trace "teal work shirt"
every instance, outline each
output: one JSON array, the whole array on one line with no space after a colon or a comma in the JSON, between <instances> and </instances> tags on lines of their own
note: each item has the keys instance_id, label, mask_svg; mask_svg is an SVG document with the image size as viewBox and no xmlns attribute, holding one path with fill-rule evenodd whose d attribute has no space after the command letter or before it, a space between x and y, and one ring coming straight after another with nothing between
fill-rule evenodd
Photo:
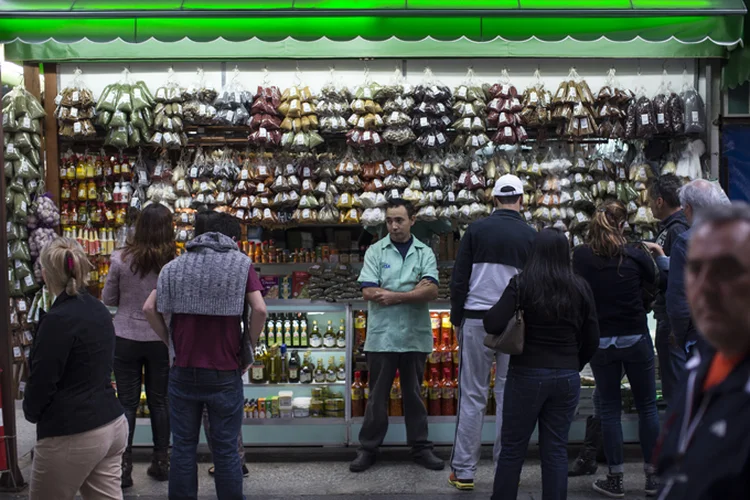
<instances>
[{"instance_id":1,"label":"teal work shirt","mask_svg":"<svg viewBox=\"0 0 750 500\"><path fill-rule=\"evenodd\" d=\"M430 353L434 349L428 303L408 303L389 306L382 306L373 302L368 302L368 320L365 352L417 352ZM395 292L410 292L424 278L431 278L438 282L438 273L435 255L431 248L415 238L404 259L388 235L370 247L365 254L364 263L358 283L377 283L380 288Z\"/></svg>"}]
</instances>

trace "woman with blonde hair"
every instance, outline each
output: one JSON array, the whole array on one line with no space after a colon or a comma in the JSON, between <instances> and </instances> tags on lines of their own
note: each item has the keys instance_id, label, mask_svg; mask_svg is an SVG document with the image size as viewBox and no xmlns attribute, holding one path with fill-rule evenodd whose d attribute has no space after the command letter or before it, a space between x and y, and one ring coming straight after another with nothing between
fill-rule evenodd
<instances>
[{"instance_id":1,"label":"woman with blonde hair","mask_svg":"<svg viewBox=\"0 0 750 500\"><path fill-rule=\"evenodd\" d=\"M630 383L639 417L640 442L644 458L645 490L647 496L657 495L658 485L650 459L660 430L656 404L654 349L647 322L647 306L644 302L644 288L658 286L664 280L648 251L640 246L628 244L624 232L628 214L625 206L620 201L608 201L598 207L590 223L586 244L575 249L573 255L574 270L588 282L595 298L600 334L599 348L590 361L598 394L603 442L609 469L606 479L597 480L593 485L594 490L610 498L624 498L623 474L624 470L620 383L624 369Z\"/></svg>"},{"instance_id":2,"label":"woman with blonde hair","mask_svg":"<svg viewBox=\"0 0 750 500\"><path fill-rule=\"evenodd\" d=\"M123 499L120 484L121 457L126 447L128 430L122 407L116 397L111 381L115 344L115 335L111 315L105 306L86 291L88 274L93 267L77 242L69 238L58 238L43 248L40 258L43 276L48 289L56 298L49 311L40 321L30 356L30 374L26 386L23 407L27 421L37 424L37 441L33 463L29 499L34 500L73 500L79 490L84 500Z\"/></svg>"},{"instance_id":3,"label":"woman with blonde hair","mask_svg":"<svg viewBox=\"0 0 750 500\"><path fill-rule=\"evenodd\" d=\"M153 204L144 208L136 221L134 234L124 249L114 252L111 258L111 265L102 296L105 305L118 307L114 320L116 339L114 370L119 400L124 408L129 427L128 446L123 457L121 485L124 489L133 485L131 452L137 412L140 402L142 382L145 382L146 401L150 412L151 426L154 445L152 462L146 473L158 481L167 481L169 476L169 456L170 428L168 400L169 355L167 346L150 327L142 311L143 305L151 292L156 288L157 280L161 268L175 257L176 251L172 213L166 206Z\"/></svg>"}]
</instances>

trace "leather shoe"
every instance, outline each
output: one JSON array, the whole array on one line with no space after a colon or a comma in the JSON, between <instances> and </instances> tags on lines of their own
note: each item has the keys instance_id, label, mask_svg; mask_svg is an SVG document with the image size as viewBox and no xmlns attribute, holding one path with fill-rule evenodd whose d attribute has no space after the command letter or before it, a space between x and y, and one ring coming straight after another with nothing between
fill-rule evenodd
<instances>
[{"instance_id":1,"label":"leather shoe","mask_svg":"<svg viewBox=\"0 0 750 500\"><path fill-rule=\"evenodd\" d=\"M357 450L357 456L350 464L350 471L355 473L359 472L363 472L370 468L376 462L376 458L374 454L363 450Z\"/></svg>"},{"instance_id":2,"label":"leather shoe","mask_svg":"<svg viewBox=\"0 0 750 500\"><path fill-rule=\"evenodd\" d=\"M414 462L426 468L426 469L439 471L444 469L445 462L434 454L432 450L423 450L418 454L414 456Z\"/></svg>"}]
</instances>

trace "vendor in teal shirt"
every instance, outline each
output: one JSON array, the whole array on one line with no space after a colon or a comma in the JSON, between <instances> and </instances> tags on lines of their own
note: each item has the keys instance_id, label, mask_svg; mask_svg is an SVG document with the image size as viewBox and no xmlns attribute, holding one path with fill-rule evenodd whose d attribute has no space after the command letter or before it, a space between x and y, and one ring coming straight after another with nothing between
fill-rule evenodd
<instances>
[{"instance_id":1,"label":"vendor in teal shirt","mask_svg":"<svg viewBox=\"0 0 750 500\"><path fill-rule=\"evenodd\" d=\"M368 324L365 348L368 366L370 392L363 425L359 435L360 447L356 458L349 467L352 472L364 471L374 464L377 450L384 440L388 426L388 406L391 387L397 372L400 378L408 443L412 448L412 454L415 462L431 470L443 470L444 462L432 453L432 444L428 439L427 411L420 397L421 386L427 357L433 348L432 334L428 303L438 297L438 275L436 259L432 249L412 236L411 229L415 222L415 209L408 201L393 199L386 209L386 223L389 235L371 246L366 252L362 271L358 280L368 303Z\"/></svg>"}]
</instances>

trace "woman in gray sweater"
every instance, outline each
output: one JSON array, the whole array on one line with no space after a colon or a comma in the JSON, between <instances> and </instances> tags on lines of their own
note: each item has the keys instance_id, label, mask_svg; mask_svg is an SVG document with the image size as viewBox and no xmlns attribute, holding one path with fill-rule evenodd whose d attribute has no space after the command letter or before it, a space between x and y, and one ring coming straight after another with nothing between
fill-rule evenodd
<instances>
[{"instance_id":1,"label":"woman in gray sweater","mask_svg":"<svg viewBox=\"0 0 750 500\"><path fill-rule=\"evenodd\" d=\"M151 292L156 288L157 278L162 267L174 258L176 251L171 210L162 205L154 204L145 208L138 218L132 239L123 250L118 250L112 255L110 271L103 292L104 304L118 308L114 321L116 340L114 370L119 400L124 408L129 427L128 446L124 455L121 480L123 489L133 485L131 453L136 414L140 402L141 386L143 380L151 420L154 449L152 463L147 472L151 476L160 481L167 481L169 471L169 459L168 454L170 430L167 397L169 365L168 348L150 327L142 311L143 305Z\"/></svg>"}]
</instances>

